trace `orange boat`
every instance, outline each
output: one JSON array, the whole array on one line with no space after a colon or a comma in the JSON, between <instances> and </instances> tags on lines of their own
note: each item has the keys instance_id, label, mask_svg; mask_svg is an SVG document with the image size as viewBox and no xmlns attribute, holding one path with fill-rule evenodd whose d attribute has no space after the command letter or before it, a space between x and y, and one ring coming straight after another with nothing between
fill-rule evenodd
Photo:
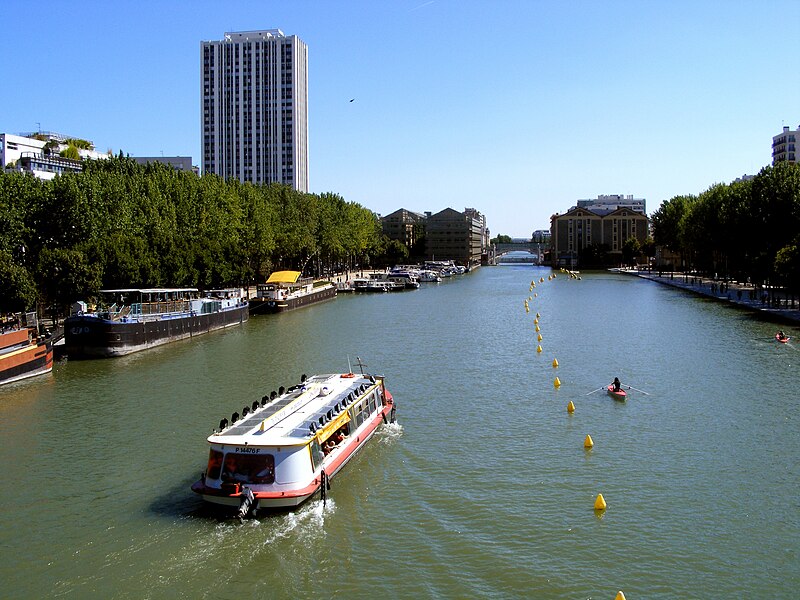
<instances>
[{"instance_id":1,"label":"orange boat","mask_svg":"<svg viewBox=\"0 0 800 600\"><path fill-rule=\"evenodd\" d=\"M614 388L613 384L607 386L607 394L616 400L621 401L625 401L627 397L626 391L621 388L617 391L613 390L615 389Z\"/></svg>"},{"instance_id":2,"label":"orange boat","mask_svg":"<svg viewBox=\"0 0 800 600\"><path fill-rule=\"evenodd\" d=\"M782 343L786 343L791 339L790 337L785 335L786 334L782 335L781 336L782 332L778 332L780 333L776 333L775 338L778 342Z\"/></svg>"},{"instance_id":3,"label":"orange boat","mask_svg":"<svg viewBox=\"0 0 800 600\"><path fill-rule=\"evenodd\" d=\"M0 385L49 372L53 369L53 356L52 339L37 335L36 326L25 326L19 325L19 318L23 315L18 315L16 323L12 326L5 326L0 334ZM31 313L34 323L35 321L35 313ZM30 317L27 322L31 322Z\"/></svg>"}]
</instances>

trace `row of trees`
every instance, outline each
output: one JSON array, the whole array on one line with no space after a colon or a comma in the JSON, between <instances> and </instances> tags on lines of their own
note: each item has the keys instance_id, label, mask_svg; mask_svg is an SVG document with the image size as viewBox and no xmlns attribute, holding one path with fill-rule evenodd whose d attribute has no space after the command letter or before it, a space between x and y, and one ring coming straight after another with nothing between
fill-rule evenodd
<instances>
[{"instance_id":1,"label":"row of trees","mask_svg":"<svg viewBox=\"0 0 800 600\"><path fill-rule=\"evenodd\" d=\"M698 196L677 196L663 203L653 216L655 243L677 254L684 268L746 281L784 285L793 290L800 290L800 165L785 162L763 168L753 179L713 186Z\"/></svg>"},{"instance_id":2,"label":"row of trees","mask_svg":"<svg viewBox=\"0 0 800 600\"><path fill-rule=\"evenodd\" d=\"M86 163L83 173L65 174L47 182L18 172L0 174L0 312L31 309L38 304L62 309L77 299L89 297L102 288L150 287L197 287L207 289L262 281L271 271L281 269L301 270L310 275L380 262L390 248L381 232L380 222L372 211L332 193L318 195L298 192L287 186L244 184L210 175L199 177L161 164L137 165L132 159L121 157Z\"/></svg>"}]
</instances>

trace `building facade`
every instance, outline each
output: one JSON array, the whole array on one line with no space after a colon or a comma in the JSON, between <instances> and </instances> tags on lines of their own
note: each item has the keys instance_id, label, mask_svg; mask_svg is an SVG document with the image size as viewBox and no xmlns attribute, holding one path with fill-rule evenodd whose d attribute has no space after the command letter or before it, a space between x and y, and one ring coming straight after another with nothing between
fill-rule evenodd
<instances>
[{"instance_id":1,"label":"building facade","mask_svg":"<svg viewBox=\"0 0 800 600\"><path fill-rule=\"evenodd\" d=\"M426 216L422 214L411 211L401 208L381 218L382 231L390 239L399 241L403 243L411 250L417 243L424 232Z\"/></svg>"},{"instance_id":2,"label":"building facade","mask_svg":"<svg viewBox=\"0 0 800 600\"><path fill-rule=\"evenodd\" d=\"M60 152L66 149L76 139L65 135L53 132L34 132L17 135L7 134L0 134L0 168L13 168L17 170L30 173L40 179L49 180L54 179L56 175L67 173L82 172L83 168L82 161L86 159L99 160L108 158L109 154L95 151L93 144L87 140L82 140L88 147L76 148L81 160L76 160L60 157Z\"/></svg>"},{"instance_id":3,"label":"building facade","mask_svg":"<svg viewBox=\"0 0 800 600\"><path fill-rule=\"evenodd\" d=\"M800 139L800 125L797 130L792 131L788 126L784 126L782 132L773 137L772 148L772 164L775 165L780 162L787 161L793 163L797 163L797 147L796 140Z\"/></svg>"},{"instance_id":4,"label":"building facade","mask_svg":"<svg viewBox=\"0 0 800 600\"><path fill-rule=\"evenodd\" d=\"M649 232L649 220L645 214L628 208L610 209L574 208L561 215L556 214L551 217L551 264L555 267L563 267L573 269L583 264L583 259L595 249L604 251L608 264L617 264L621 262L623 245L630 238L636 238L641 245L647 240Z\"/></svg>"},{"instance_id":5,"label":"building facade","mask_svg":"<svg viewBox=\"0 0 800 600\"><path fill-rule=\"evenodd\" d=\"M149 163L160 163L168 165L177 171L186 171L190 172L194 171L191 157L177 156L160 156L156 157L132 157L130 158L138 164L145 165Z\"/></svg>"},{"instance_id":6,"label":"building facade","mask_svg":"<svg viewBox=\"0 0 800 600\"><path fill-rule=\"evenodd\" d=\"M306 44L296 36L287 36L279 29L227 33L221 41L205 41L201 43L202 164L204 173L213 173L228 179L258 183L284 183L299 191L307 192L309 188L308 163L308 54Z\"/></svg>"},{"instance_id":7,"label":"building facade","mask_svg":"<svg viewBox=\"0 0 800 600\"><path fill-rule=\"evenodd\" d=\"M646 214L646 200L642 198L635 198L631 195L612 194L614 195L600 195L595 199L582 199L577 201L577 206L572 208L586 208L591 210L598 209L608 209L615 210L621 208L626 208Z\"/></svg>"},{"instance_id":8,"label":"building facade","mask_svg":"<svg viewBox=\"0 0 800 600\"><path fill-rule=\"evenodd\" d=\"M470 268L481 264L481 258L485 251L484 240L484 235L488 234L485 224L485 217L473 209L468 209L461 213L451 208L447 208L435 214L428 216L426 220L426 259L431 260L451 260L456 263Z\"/></svg>"}]
</instances>

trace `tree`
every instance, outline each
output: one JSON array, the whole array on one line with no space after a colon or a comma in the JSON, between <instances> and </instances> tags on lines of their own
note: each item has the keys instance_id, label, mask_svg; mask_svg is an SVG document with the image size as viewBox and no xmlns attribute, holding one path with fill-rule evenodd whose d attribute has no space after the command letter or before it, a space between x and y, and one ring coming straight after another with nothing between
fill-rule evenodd
<instances>
[{"instance_id":1,"label":"tree","mask_svg":"<svg viewBox=\"0 0 800 600\"><path fill-rule=\"evenodd\" d=\"M499 244L503 243L508 244L512 243L512 239L510 236L501 234L490 241L492 242L490 243Z\"/></svg>"},{"instance_id":2,"label":"tree","mask_svg":"<svg viewBox=\"0 0 800 600\"><path fill-rule=\"evenodd\" d=\"M20 312L30 310L36 306L37 296L36 285L27 269L15 262L10 253L0 250L0 288L0 312Z\"/></svg>"},{"instance_id":3,"label":"tree","mask_svg":"<svg viewBox=\"0 0 800 600\"><path fill-rule=\"evenodd\" d=\"M621 251L622 251L623 263L626 265L635 266L637 257L641 255L641 244L638 239L634 237L630 237L623 243Z\"/></svg>"},{"instance_id":4,"label":"tree","mask_svg":"<svg viewBox=\"0 0 800 600\"><path fill-rule=\"evenodd\" d=\"M59 155L64 158L75 160L79 160L81 159L79 151L77 147L73 145L69 145L69 146L60 152Z\"/></svg>"}]
</instances>

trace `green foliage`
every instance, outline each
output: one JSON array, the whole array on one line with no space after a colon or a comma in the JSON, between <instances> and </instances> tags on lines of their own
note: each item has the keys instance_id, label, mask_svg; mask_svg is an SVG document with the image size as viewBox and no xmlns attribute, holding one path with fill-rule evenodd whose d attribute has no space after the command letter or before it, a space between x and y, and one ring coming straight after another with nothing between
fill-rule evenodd
<instances>
[{"instance_id":1,"label":"green foliage","mask_svg":"<svg viewBox=\"0 0 800 600\"><path fill-rule=\"evenodd\" d=\"M795 264L792 257L800 224L800 166L785 162L774 166L765 167L752 180L714 185L698 196L677 196L663 203L653 215L654 239L656 243L682 255L687 268L743 279L749 277L752 281L765 282L776 276L786 283L792 277L787 265Z\"/></svg>"},{"instance_id":2,"label":"green foliage","mask_svg":"<svg viewBox=\"0 0 800 600\"><path fill-rule=\"evenodd\" d=\"M77 147L73 145L69 145L69 146L60 152L59 155L64 158L75 160L80 160L80 155L79 151Z\"/></svg>"},{"instance_id":3,"label":"green foliage","mask_svg":"<svg viewBox=\"0 0 800 600\"><path fill-rule=\"evenodd\" d=\"M243 285L265 280L271 271L281 268L303 270L306 276L333 270L386 262L380 224L374 213L333 193L319 195L300 193L280 184L256 185L224 180L211 174L200 177L157 163L142 166L121 155L117 158L86 162L83 173L64 174L46 182L23 173L0 173L0 279L4 284L0 300L0 311L38 301L63 308L104 288L179 286L207 288Z\"/></svg>"},{"instance_id":4,"label":"green foliage","mask_svg":"<svg viewBox=\"0 0 800 600\"><path fill-rule=\"evenodd\" d=\"M491 240L491 243L498 244L503 243L508 244L512 243L512 239L510 236L501 234Z\"/></svg>"}]
</instances>

